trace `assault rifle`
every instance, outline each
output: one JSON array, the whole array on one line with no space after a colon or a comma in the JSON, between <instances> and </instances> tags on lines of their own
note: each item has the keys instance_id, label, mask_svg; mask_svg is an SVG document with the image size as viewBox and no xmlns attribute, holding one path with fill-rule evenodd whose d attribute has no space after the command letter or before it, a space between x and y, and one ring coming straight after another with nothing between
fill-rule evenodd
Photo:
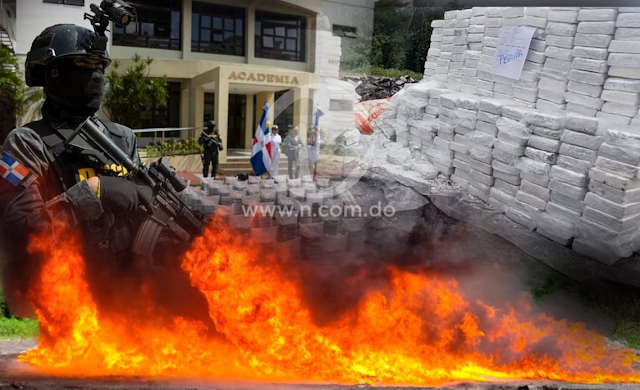
<instances>
[{"instance_id":1,"label":"assault rifle","mask_svg":"<svg viewBox=\"0 0 640 390\"><path fill-rule=\"evenodd\" d=\"M93 118L87 118L73 133L65 137L64 145L81 149L83 155L95 159L101 164L109 166L113 164L120 165L132 174L128 178L140 185L147 186L153 190L154 210L149 210L135 235L132 251L135 255L141 256L151 261L154 250L162 233L169 233L183 242L187 242L202 234L205 228L203 215L193 211L181 201L177 194L187 188L188 184L181 178L163 157L148 168L142 164L135 164L110 138L105 135Z\"/></svg>"}]
</instances>

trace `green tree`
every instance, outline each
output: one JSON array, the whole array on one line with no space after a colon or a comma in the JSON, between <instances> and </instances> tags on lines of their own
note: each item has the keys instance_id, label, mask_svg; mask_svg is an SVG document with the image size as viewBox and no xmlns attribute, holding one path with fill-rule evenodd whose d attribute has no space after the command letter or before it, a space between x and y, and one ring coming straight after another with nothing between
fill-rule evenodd
<instances>
[{"instance_id":1,"label":"green tree","mask_svg":"<svg viewBox=\"0 0 640 390\"><path fill-rule=\"evenodd\" d=\"M420 6L409 7L404 0L378 0L375 5L375 13L371 60L371 65L385 69L401 69L413 71L422 74L424 70L424 64L430 43L432 21L443 18L446 10L462 8L456 0L451 1L444 7L433 7L434 0L426 0L414 3Z\"/></svg>"},{"instance_id":2,"label":"green tree","mask_svg":"<svg viewBox=\"0 0 640 390\"><path fill-rule=\"evenodd\" d=\"M144 60L137 53L133 58L133 65L123 73L118 72L120 64L117 60L112 64L113 70L107 76L108 88L105 96L104 107L112 121L134 128L139 128L141 124L140 113L148 110L154 106L163 108L166 104L167 90L168 85L166 76L159 78L149 78L150 66L153 61L150 57Z\"/></svg>"}]
</instances>

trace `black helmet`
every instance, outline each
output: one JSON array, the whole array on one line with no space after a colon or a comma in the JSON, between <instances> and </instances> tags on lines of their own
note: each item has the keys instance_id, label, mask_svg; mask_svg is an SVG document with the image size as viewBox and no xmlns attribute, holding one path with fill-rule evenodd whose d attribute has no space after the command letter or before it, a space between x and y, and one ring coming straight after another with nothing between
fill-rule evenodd
<instances>
[{"instance_id":1,"label":"black helmet","mask_svg":"<svg viewBox=\"0 0 640 390\"><path fill-rule=\"evenodd\" d=\"M213 120L209 120L207 123L207 129L209 130L213 130L216 126L216 122Z\"/></svg>"},{"instance_id":2,"label":"black helmet","mask_svg":"<svg viewBox=\"0 0 640 390\"><path fill-rule=\"evenodd\" d=\"M47 28L35 39L28 54L25 66L26 76L26 82L28 86L45 86L44 67L60 59L72 59L77 58L101 60L105 68L111 63L106 46L106 37L101 37L94 32L86 28L71 24L59 24Z\"/></svg>"}]
</instances>

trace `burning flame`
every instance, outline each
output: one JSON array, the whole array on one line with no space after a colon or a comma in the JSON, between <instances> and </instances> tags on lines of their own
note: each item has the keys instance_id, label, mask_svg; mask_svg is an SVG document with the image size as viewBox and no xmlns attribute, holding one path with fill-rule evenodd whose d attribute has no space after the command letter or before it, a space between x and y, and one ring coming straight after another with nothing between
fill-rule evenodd
<instances>
[{"instance_id":1,"label":"burning flame","mask_svg":"<svg viewBox=\"0 0 640 390\"><path fill-rule=\"evenodd\" d=\"M483 381L495 379L547 379L588 383L617 382L640 382L640 375L631 367L639 359L631 349L610 349L605 338L582 325L533 314L527 299L521 299L502 309L463 297L454 278L430 273L412 273L388 267L389 284L368 293L359 305L329 325L320 326L314 323L311 312L301 297L303 278L288 267L292 259L284 253L264 257L257 246L230 240L213 245L199 238L182 260L181 267L189 276L192 285L204 294L215 331L200 321L163 313L161 318L150 309L133 316L125 311L104 310L96 303L85 274L85 265L78 239L70 234L59 234L57 244L48 237L34 237L30 250L46 255L38 285L32 289L31 296L41 327L41 339L38 347L19 358L55 375L124 375L229 378L277 381L432 385L452 381ZM143 283L139 296L131 299L145 301L145 287ZM117 281L113 281L114 293L118 291ZM219 234L211 229L209 237Z\"/></svg>"}]
</instances>

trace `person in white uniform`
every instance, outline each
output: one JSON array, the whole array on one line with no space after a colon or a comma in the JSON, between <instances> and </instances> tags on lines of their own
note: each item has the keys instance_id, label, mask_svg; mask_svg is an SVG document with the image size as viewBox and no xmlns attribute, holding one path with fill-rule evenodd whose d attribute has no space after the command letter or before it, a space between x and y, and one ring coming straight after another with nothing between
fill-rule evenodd
<instances>
[{"instance_id":1,"label":"person in white uniform","mask_svg":"<svg viewBox=\"0 0 640 390\"><path fill-rule=\"evenodd\" d=\"M273 152L273 156L271 168L271 173L270 171L272 177L277 177L279 173L279 163L281 152L282 137L279 134L279 128L276 124L271 128L272 136L271 134Z\"/></svg>"}]
</instances>

